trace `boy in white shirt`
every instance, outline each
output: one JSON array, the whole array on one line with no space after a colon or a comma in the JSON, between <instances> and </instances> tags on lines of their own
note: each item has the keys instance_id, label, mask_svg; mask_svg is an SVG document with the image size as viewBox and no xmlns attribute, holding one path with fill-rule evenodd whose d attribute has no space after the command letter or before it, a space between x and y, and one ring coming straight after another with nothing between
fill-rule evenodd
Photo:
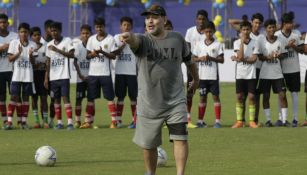
<instances>
[{"instance_id":1,"label":"boy in white shirt","mask_svg":"<svg viewBox=\"0 0 307 175\"><path fill-rule=\"evenodd\" d=\"M51 30L51 34L53 39L47 45L46 53L47 59L47 67L44 84L46 88L50 88L50 94L51 98L54 98L54 102L55 114L57 118L57 124L54 129L63 129L64 127L62 122L61 105L61 96L63 99L64 105L67 118L68 122L67 123L67 130L73 130L72 109L69 98L70 80L69 59L74 57L74 50L71 39L61 35L62 29L62 24L59 22L55 22L50 25ZM48 87L48 77L50 81L50 87Z\"/></svg>"},{"instance_id":2,"label":"boy in white shirt","mask_svg":"<svg viewBox=\"0 0 307 175\"><path fill-rule=\"evenodd\" d=\"M232 56L232 60L237 62L236 65L236 83L237 105L236 103L237 122L231 128L243 128L243 108L244 98L245 94L248 94L249 106L249 127L254 128L258 128L258 127L254 120L255 118L255 101L256 79L256 62L258 58L259 50L255 40L251 39L250 34L252 25L247 21L243 21L240 25L240 38L234 42L234 51L236 52L236 56Z\"/></svg>"},{"instance_id":3,"label":"boy in white shirt","mask_svg":"<svg viewBox=\"0 0 307 175\"><path fill-rule=\"evenodd\" d=\"M21 129L29 129L27 123L27 119L29 108L29 96L33 94L33 70L32 66L34 63L34 57L33 53L37 46L34 42L30 41L29 42L30 25L26 23L21 23L18 28L18 32L19 38L11 41L8 49L9 59L10 62L13 62L13 67L14 65L12 80L10 89L11 95L11 99L10 103L8 107L8 120L7 124L4 129L8 130L13 129L12 120L15 108L19 114L22 118ZM17 108L17 102L21 102L21 108Z\"/></svg>"},{"instance_id":4,"label":"boy in white shirt","mask_svg":"<svg viewBox=\"0 0 307 175\"><path fill-rule=\"evenodd\" d=\"M223 47L221 43L214 39L215 28L214 23L210 21L204 24L204 34L206 35L206 39L198 43L195 47L193 52L192 60L199 63L198 68L200 82L199 83L200 100L199 105L199 115L197 124L198 128L203 128L207 126L203 119L205 115L206 108L207 102L207 96L210 91L213 97L216 121L213 128L221 128L220 118L221 114L221 105L219 96L220 90L219 86L219 82L218 63L224 63L224 56Z\"/></svg>"}]
</instances>

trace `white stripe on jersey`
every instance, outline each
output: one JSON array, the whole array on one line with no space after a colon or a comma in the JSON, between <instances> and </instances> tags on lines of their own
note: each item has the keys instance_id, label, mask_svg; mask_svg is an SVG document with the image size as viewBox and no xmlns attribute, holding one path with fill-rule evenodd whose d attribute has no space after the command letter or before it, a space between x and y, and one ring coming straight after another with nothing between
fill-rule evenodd
<instances>
[{"instance_id":1,"label":"white stripe on jersey","mask_svg":"<svg viewBox=\"0 0 307 175\"><path fill-rule=\"evenodd\" d=\"M187 30L185 37L186 42L187 42L191 44L191 52L193 52L194 48L198 42L203 41L207 38L206 37L205 34L201 34L197 31L197 27L195 26L191 27Z\"/></svg>"},{"instance_id":2,"label":"white stripe on jersey","mask_svg":"<svg viewBox=\"0 0 307 175\"><path fill-rule=\"evenodd\" d=\"M278 79L283 78L283 75L280 60L278 59L275 59L271 60L263 61L263 62L260 73L260 79ZM281 38L278 37L276 41L272 43L265 39L263 45L263 55L266 56L267 56L273 53L271 52L285 53L288 51L284 48L287 44L287 42Z\"/></svg>"},{"instance_id":3,"label":"white stripe on jersey","mask_svg":"<svg viewBox=\"0 0 307 175\"><path fill-rule=\"evenodd\" d=\"M12 63L9 62L7 54L7 51L5 51L0 53L0 72L5 72L12 71L13 67ZM13 32L9 32L8 36L4 37L0 36L0 46L5 45L3 44L8 44L13 40L18 38L18 35L17 34Z\"/></svg>"},{"instance_id":4,"label":"white stripe on jersey","mask_svg":"<svg viewBox=\"0 0 307 175\"><path fill-rule=\"evenodd\" d=\"M87 50L85 46L83 44L81 40L79 41L81 42L76 42L74 41L73 43L75 50L74 54L77 59L78 64L80 68L80 71L83 76L88 76L89 68L90 61L86 58L87 54ZM78 75L77 77L77 81L78 83L82 82L82 81Z\"/></svg>"},{"instance_id":5,"label":"white stripe on jersey","mask_svg":"<svg viewBox=\"0 0 307 175\"><path fill-rule=\"evenodd\" d=\"M24 46L21 44L19 39L16 39L11 41L9 46L8 53L11 54L15 55L16 54L19 52L19 46L22 46L22 51L19 57L14 61L13 66L14 66L13 71L12 81L17 82L33 82L33 69L32 65L30 61L29 54L30 49L35 50L33 49L37 48L36 44L30 40L27 46Z\"/></svg>"},{"instance_id":6,"label":"white stripe on jersey","mask_svg":"<svg viewBox=\"0 0 307 175\"><path fill-rule=\"evenodd\" d=\"M136 75L136 57L135 55L130 48L129 45L126 45L122 51L122 53L118 56L117 57L115 65L115 74L128 75ZM116 49L118 49L123 44L120 40L119 38L120 34L118 34L114 36Z\"/></svg>"},{"instance_id":7,"label":"white stripe on jersey","mask_svg":"<svg viewBox=\"0 0 307 175\"><path fill-rule=\"evenodd\" d=\"M298 54L294 49L290 48L286 50L288 50L288 55L287 57L282 59L281 62L283 73L291 73L300 72L300 66ZM284 33L280 32L282 31L280 30L276 32L275 35L287 41L287 45L289 41L294 39L295 41L295 45L299 45L302 44L298 35L292 32L291 32L289 36L285 36Z\"/></svg>"},{"instance_id":8,"label":"white stripe on jersey","mask_svg":"<svg viewBox=\"0 0 307 175\"><path fill-rule=\"evenodd\" d=\"M255 79L256 77L256 63L250 64L247 63L243 61L244 62L237 62L236 65L236 79ZM259 49L257 45L255 40L251 39L250 40L248 44L244 43L244 59L246 59L253 55L254 54L259 54ZM239 51L240 47L241 40L239 39L234 42L234 50L235 52Z\"/></svg>"},{"instance_id":9,"label":"white stripe on jersey","mask_svg":"<svg viewBox=\"0 0 307 175\"><path fill-rule=\"evenodd\" d=\"M56 45L54 42L54 40L50 40L52 41L48 42L46 52L46 56L50 58L50 70L49 75L50 81L57 80L66 79L70 79L69 59L63 55L53 51L48 48L51 44L61 50L63 50L66 52L68 52L74 49L72 43L71 39L67 37L64 37L61 42Z\"/></svg>"},{"instance_id":10,"label":"white stripe on jersey","mask_svg":"<svg viewBox=\"0 0 307 175\"><path fill-rule=\"evenodd\" d=\"M263 48L261 47L263 42L265 41L263 40L267 40L266 39L264 35L260 33L257 35L255 35L252 31L250 34L250 38L255 40L257 45L258 45L259 50L259 54L262 54L263 52ZM259 69L261 68L262 61L261 61L258 59L256 63L256 68Z\"/></svg>"},{"instance_id":11,"label":"white stripe on jersey","mask_svg":"<svg viewBox=\"0 0 307 175\"><path fill-rule=\"evenodd\" d=\"M209 55L210 57L217 58L218 56L223 54L223 48L222 44L215 40L215 41L208 45L203 41L197 43L195 47L194 52L193 54L198 57ZM218 63L217 63L213 61L208 61L204 62L205 61L197 63L199 64L198 71L200 80L217 80L218 78Z\"/></svg>"},{"instance_id":12,"label":"white stripe on jersey","mask_svg":"<svg viewBox=\"0 0 307 175\"><path fill-rule=\"evenodd\" d=\"M111 62L110 59L101 54L99 54L99 57L91 58L90 61L89 75L92 76L109 76L111 72L110 67ZM101 41L98 41L97 38L97 33L89 38L87 45L87 50L91 51L95 50L99 50L100 48L101 47L103 51L109 53L115 50L115 42L113 37L109 34Z\"/></svg>"}]
</instances>

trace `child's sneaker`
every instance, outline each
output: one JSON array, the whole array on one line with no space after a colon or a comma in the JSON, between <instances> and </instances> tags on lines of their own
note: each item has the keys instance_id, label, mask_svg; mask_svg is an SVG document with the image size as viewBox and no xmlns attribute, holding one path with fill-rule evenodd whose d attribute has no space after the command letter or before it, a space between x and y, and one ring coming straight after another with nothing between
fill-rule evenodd
<instances>
[{"instance_id":1,"label":"child's sneaker","mask_svg":"<svg viewBox=\"0 0 307 175\"><path fill-rule=\"evenodd\" d=\"M223 126L218 122L216 122L213 127L214 128L221 128Z\"/></svg>"}]
</instances>

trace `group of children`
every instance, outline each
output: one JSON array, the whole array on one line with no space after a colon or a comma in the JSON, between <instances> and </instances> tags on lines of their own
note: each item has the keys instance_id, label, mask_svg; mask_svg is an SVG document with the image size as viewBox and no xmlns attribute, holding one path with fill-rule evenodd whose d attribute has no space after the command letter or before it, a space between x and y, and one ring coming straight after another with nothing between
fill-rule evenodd
<instances>
[{"instance_id":1,"label":"group of children","mask_svg":"<svg viewBox=\"0 0 307 175\"><path fill-rule=\"evenodd\" d=\"M102 88L104 98L108 101L108 106L112 122L109 128L118 128L122 127L122 122L121 118L124 106L124 101L127 91L131 101L132 121L128 128L135 128L136 112L137 85L136 74L136 59L129 46L119 41L119 34L114 37L105 32L105 20L100 17L95 18L94 25L96 34L92 35L92 31L90 25L81 25L80 37L72 40L70 38L62 36L62 24L48 19L45 23L45 27L46 35L42 37L40 27L34 27L30 28L30 24L22 23L18 26L18 34L8 31L8 17L4 14L0 14L0 53L1 51L0 68L0 111L2 115L3 125L3 129L8 130L13 129L13 117L15 109L17 114L17 125L23 129L28 129L27 119L29 110L29 97L32 96L32 105L35 122L34 128L48 128L63 129L61 100L63 100L67 121L66 129L71 130L74 128L91 128L94 121L95 111L95 99L100 98L100 92ZM75 122L73 122L72 106L70 102L70 59L72 59L78 75L77 83L75 111ZM133 26L133 20L129 17L122 17L120 23L121 32L126 32L131 30ZM82 98L87 98L87 102L84 123L81 123L82 103ZM6 110L6 86L8 85L10 92L10 102ZM115 88L113 88L113 83L111 69L116 58L115 71ZM47 95L50 95L50 115L48 118L48 112ZM38 100L40 97L40 109L42 117L42 124L38 112ZM118 100L114 102L115 94ZM56 117L56 123L54 123L54 117Z\"/></svg>"},{"instance_id":2,"label":"group of children","mask_svg":"<svg viewBox=\"0 0 307 175\"><path fill-rule=\"evenodd\" d=\"M15 109L17 114L17 123L21 128L28 129L27 118L29 110L29 97L32 96L32 110L35 117L35 123L34 128L50 128L63 129L61 99L63 100L67 121L67 129L80 128L92 128L95 114L95 99L100 98L100 93L102 88L104 98L108 101L108 107L112 122L110 128L122 128L122 116L124 105L124 99L128 92L131 103L132 121L128 128L136 128L137 80L137 59L129 46L120 41L120 34L113 36L105 32L105 20L98 16L94 21L95 34L92 34L91 25L81 25L80 36L72 40L62 36L62 26L60 22L49 20L45 22L45 33L43 37L39 27L31 27L26 23L21 23L18 28L18 34L8 31L8 17L4 14L0 14L0 111L2 115L3 128L8 130L13 129L13 117ZM239 22L238 33L238 39L234 41L234 54L230 59L236 62L235 76L236 82L236 122L231 128L240 128L244 126L245 120L245 102L248 98L249 127L258 128L259 104L260 95L263 94L263 110L266 117L265 126L298 126L298 93L300 89L300 70L298 53L306 53L306 40L303 44L299 31L293 29L294 23L294 12L284 13L281 19L282 24L279 30L276 22L273 18L264 21L264 17L259 13L252 15L251 22L244 20ZM208 13L204 10L199 10L196 15L196 25L187 30L185 40L191 49L192 59L198 66L200 80L199 85L200 100L198 106L198 120L195 126L192 122L190 114L192 106L193 91L187 91L188 128L202 128L207 127L204 118L207 105L207 93L212 93L216 118L214 128L221 128L221 109L218 65L224 62L224 45L217 41L214 35L216 31L214 23L208 19ZM75 114L75 122L73 122L72 106L70 102L70 59L72 59L77 72L77 80ZM279 118L274 124L271 119L270 102L271 87L278 96L279 108ZM130 32L133 27L133 20L129 17L122 17L120 21L121 32ZM286 95L286 88L291 92L293 117L292 123L287 121L288 107ZM82 104L83 97L87 99L84 122L81 122ZM6 109L6 90L7 84L10 90L10 101ZM168 30L173 30L172 23L168 20L164 27ZM40 99L40 111L42 118L41 124L38 110L38 99ZM51 97L48 114L47 95ZM115 80L112 80L112 69L115 69ZM264 33L261 33L261 27L264 23ZM193 81L187 72L189 82ZM307 127L307 122L303 121L302 125ZM114 68L112 60L116 60ZM54 117L56 117L56 122L54 125ZM114 101L116 95L118 101Z\"/></svg>"}]
</instances>

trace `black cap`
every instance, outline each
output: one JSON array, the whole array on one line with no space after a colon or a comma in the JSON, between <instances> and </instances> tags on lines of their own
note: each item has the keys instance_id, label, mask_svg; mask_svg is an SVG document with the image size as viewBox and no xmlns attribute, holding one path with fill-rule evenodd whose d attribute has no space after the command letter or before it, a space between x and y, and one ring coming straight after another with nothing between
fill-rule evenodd
<instances>
[{"instance_id":1,"label":"black cap","mask_svg":"<svg viewBox=\"0 0 307 175\"><path fill-rule=\"evenodd\" d=\"M141 12L141 16L145 16L151 14L155 15L166 16L166 14L165 10L162 6L154 4L154 6L153 4L150 8L146 9L142 14Z\"/></svg>"}]
</instances>

